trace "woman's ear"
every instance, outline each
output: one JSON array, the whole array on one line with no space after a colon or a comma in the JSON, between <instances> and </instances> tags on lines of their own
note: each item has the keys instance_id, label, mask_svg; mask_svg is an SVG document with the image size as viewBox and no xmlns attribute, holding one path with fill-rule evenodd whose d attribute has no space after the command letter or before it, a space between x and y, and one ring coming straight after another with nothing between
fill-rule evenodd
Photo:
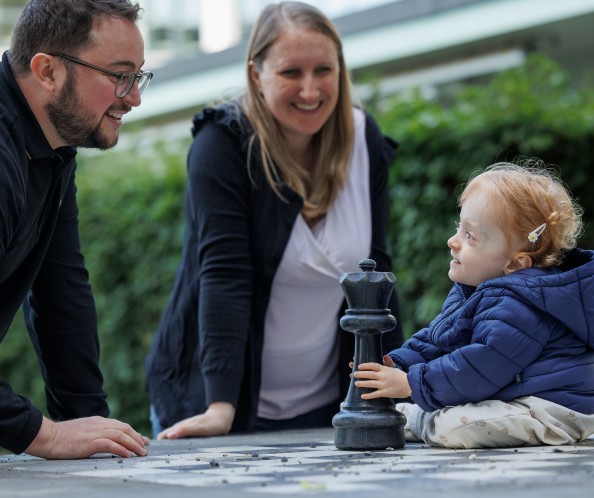
<instances>
[{"instance_id":1,"label":"woman's ear","mask_svg":"<svg viewBox=\"0 0 594 498\"><path fill-rule=\"evenodd\" d=\"M261 93L261 86L260 75L255 63L252 59L248 63L248 69L250 77L254 83L258 92Z\"/></svg>"}]
</instances>

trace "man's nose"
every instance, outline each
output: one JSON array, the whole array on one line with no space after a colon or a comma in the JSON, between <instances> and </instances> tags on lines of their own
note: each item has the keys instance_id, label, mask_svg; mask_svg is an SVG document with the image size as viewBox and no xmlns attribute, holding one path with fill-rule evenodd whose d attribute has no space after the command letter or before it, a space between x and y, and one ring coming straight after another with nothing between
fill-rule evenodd
<instances>
[{"instance_id":1,"label":"man's nose","mask_svg":"<svg viewBox=\"0 0 594 498\"><path fill-rule=\"evenodd\" d=\"M135 81L127 95L122 99L132 107L138 107L141 103L141 96L138 85L138 81Z\"/></svg>"}]
</instances>

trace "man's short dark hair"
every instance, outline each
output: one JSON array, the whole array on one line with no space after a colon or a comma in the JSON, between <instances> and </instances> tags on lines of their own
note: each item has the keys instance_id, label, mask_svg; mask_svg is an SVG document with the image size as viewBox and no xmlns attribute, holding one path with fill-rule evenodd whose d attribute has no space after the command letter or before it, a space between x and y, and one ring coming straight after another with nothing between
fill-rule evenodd
<instances>
[{"instance_id":1,"label":"man's short dark hair","mask_svg":"<svg viewBox=\"0 0 594 498\"><path fill-rule=\"evenodd\" d=\"M25 6L13 30L10 51L10 59L12 67L16 74L30 71L30 62L36 53L64 53L75 55L92 44L91 31L97 22L107 16L125 19L135 22L139 20L142 10L138 4L128 0L29 0Z\"/></svg>"}]
</instances>

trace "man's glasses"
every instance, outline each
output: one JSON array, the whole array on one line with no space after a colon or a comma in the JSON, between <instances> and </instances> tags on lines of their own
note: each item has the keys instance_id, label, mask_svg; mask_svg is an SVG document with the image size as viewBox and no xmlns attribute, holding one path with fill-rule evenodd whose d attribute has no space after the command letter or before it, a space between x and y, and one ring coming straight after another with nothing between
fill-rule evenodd
<instances>
[{"instance_id":1,"label":"man's glasses","mask_svg":"<svg viewBox=\"0 0 594 498\"><path fill-rule=\"evenodd\" d=\"M50 53L49 55L62 58L72 62L89 68L113 77L117 79L114 93L117 98L122 98L126 96L133 86L135 81L138 80L138 88L140 95L147 88L153 76L153 73L149 71L141 71L137 74L133 72L114 72L94 65L64 54L58 53Z\"/></svg>"}]
</instances>

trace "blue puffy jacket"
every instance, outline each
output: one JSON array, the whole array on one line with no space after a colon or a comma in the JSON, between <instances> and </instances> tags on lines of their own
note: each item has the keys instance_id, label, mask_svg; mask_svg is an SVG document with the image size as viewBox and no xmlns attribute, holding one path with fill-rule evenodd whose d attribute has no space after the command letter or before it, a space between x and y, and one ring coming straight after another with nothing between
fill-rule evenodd
<instances>
[{"instance_id":1,"label":"blue puffy jacket","mask_svg":"<svg viewBox=\"0 0 594 498\"><path fill-rule=\"evenodd\" d=\"M407 372L414 402L426 411L488 399L508 401L522 396L533 395L586 414L594 414L594 251L570 250L559 267L548 269L529 268L485 282L476 288L455 283L440 312L427 328L420 330L399 348L388 353L398 367Z\"/></svg>"}]
</instances>

